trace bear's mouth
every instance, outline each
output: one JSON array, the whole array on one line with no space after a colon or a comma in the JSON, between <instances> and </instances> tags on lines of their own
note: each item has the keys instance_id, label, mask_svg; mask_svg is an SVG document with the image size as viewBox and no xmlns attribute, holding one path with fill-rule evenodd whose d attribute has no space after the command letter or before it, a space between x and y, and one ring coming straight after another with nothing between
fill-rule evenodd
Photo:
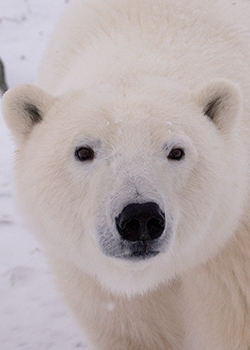
<instances>
[{"instance_id":1,"label":"bear's mouth","mask_svg":"<svg viewBox=\"0 0 250 350\"><path fill-rule=\"evenodd\" d=\"M101 250L105 255L116 259L125 260L129 260L134 262L138 262L156 257L159 253L163 252L165 244L162 243L157 239L149 241L145 240L142 240L134 242L129 241L125 241L116 237L118 239L112 239L108 241L106 240L100 240L101 245L100 246Z\"/></svg>"},{"instance_id":2,"label":"bear's mouth","mask_svg":"<svg viewBox=\"0 0 250 350\"><path fill-rule=\"evenodd\" d=\"M160 238L148 241L149 240L141 240L136 242L123 240L116 234L114 234L112 230L100 230L101 234L98 235L98 245L101 252L108 257L116 259L129 261L134 262L146 261L155 257L161 253L165 253L168 249L172 240L173 234L172 230L168 229Z\"/></svg>"},{"instance_id":3,"label":"bear's mouth","mask_svg":"<svg viewBox=\"0 0 250 350\"><path fill-rule=\"evenodd\" d=\"M142 240L135 242L130 242L129 246L127 247L127 251L125 248L123 253L122 255L116 257L122 259L136 261L149 259L154 257L159 254L159 250L157 250L155 246L153 241Z\"/></svg>"},{"instance_id":4,"label":"bear's mouth","mask_svg":"<svg viewBox=\"0 0 250 350\"><path fill-rule=\"evenodd\" d=\"M128 254L122 254L117 256L113 256L116 258L133 261L137 262L138 261L144 260L152 258L156 256L161 252L157 251L149 251L143 252L139 251L135 251Z\"/></svg>"}]
</instances>

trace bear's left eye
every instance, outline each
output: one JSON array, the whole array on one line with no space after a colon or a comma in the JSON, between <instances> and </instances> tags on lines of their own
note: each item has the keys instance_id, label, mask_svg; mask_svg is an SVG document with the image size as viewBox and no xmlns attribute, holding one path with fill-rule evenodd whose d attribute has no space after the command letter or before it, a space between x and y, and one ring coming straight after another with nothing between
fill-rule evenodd
<instances>
[{"instance_id":1,"label":"bear's left eye","mask_svg":"<svg viewBox=\"0 0 250 350\"><path fill-rule=\"evenodd\" d=\"M185 155L185 153L183 149L181 148L173 148L170 152L168 156L168 159L171 160L180 161Z\"/></svg>"},{"instance_id":2,"label":"bear's left eye","mask_svg":"<svg viewBox=\"0 0 250 350\"><path fill-rule=\"evenodd\" d=\"M80 161L90 161L94 159L95 154L93 149L89 147L82 147L75 150L75 157Z\"/></svg>"}]
</instances>

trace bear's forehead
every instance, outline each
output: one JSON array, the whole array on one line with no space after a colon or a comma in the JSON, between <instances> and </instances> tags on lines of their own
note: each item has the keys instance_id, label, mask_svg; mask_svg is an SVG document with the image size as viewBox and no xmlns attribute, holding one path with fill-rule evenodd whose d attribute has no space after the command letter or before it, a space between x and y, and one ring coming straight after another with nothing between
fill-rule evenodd
<instances>
[{"instance_id":1,"label":"bear's forehead","mask_svg":"<svg viewBox=\"0 0 250 350\"><path fill-rule=\"evenodd\" d=\"M165 79L157 78L150 85L147 78L133 84L126 81L125 85L120 82L120 86L104 82L94 84L88 89L79 89L58 98L50 114L49 123L50 129L54 130L56 134L56 138L63 138L67 129L67 137L69 142L80 143L85 140L99 141L114 146L125 147L129 144L134 144L148 147L149 145L162 144L176 135L179 137L192 134L194 129L199 133L199 129L203 124L199 109L193 99L190 91L173 82L169 82Z\"/></svg>"},{"instance_id":2,"label":"bear's forehead","mask_svg":"<svg viewBox=\"0 0 250 350\"><path fill-rule=\"evenodd\" d=\"M181 133L191 127L191 125L195 125L195 118L198 112L186 107L180 108L179 103L177 108L173 110L169 109L168 103L163 107L156 105L137 103L133 103L129 104L111 103L96 104L92 106L85 104L81 102L72 106L68 103L66 108L56 114L56 118L51 117L51 127L59 130L63 130L67 129L67 133L78 134L83 132L92 135L106 135L110 134L112 136L117 135L120 139L126 135L143 135L143 139L149 136L155 137L159 135L173 132L177 132Z\"/></svg>"},{"instance_id":3,"label":"bear's forehead","mask_svg":"<svg viewBox=\"0 0 250 350\"><path fill-rule=\"evenodd\" d=\"M118 83L106 82L102 82L94 84L88 89L81 89L63 96L59 100L57 106L59 113L53 113L61 116L61 120L65 119L69 121L89 123L90 125L97 124L119 124L122 122L132 127L152 124L152 128L159 123L167 124L166 122L174 124L181 121L185 122L185 116L191 115L198 110L194 102L190 91L175 82L170 82L161 78L156 78L151 82L142 80L133 84L127 81Z\"/></svg>"}]
</instances>

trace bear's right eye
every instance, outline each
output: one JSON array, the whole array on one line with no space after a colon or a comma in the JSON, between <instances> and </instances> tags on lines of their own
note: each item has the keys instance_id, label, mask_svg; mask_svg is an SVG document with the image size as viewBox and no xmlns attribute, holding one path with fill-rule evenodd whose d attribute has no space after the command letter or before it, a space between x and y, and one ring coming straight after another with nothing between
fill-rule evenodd
<instances>
[{"instance_id":1,"label":"bear's right eye","mask_svg":"<svg viewBox=\"0 0 250 350\"><path fill-rule=\"evenodd\" d=\"M185 153L183 149L181 148L173 148L170 152L168 156L168 159L171 160L180 161L185 155Z\"/></svg>"},{"instance_id":2,"label":"bear's right eye","mask_svg":"<svg viewBox=\"0 0 250 350\"><path fill-rule=\"evenodd\" d=\"M75 150L75 157L80 161L92 161L94 158L95 154L92 148L88 147L82 147Z\"/></svg>"}]
</instances>

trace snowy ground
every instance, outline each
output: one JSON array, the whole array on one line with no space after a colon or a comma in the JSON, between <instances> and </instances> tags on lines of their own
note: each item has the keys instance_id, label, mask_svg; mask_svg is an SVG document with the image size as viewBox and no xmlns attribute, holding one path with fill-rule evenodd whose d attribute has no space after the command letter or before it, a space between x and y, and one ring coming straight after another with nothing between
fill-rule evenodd
<instances>
[{"instance_id":1,"label":"snowy ground","mask_svg":"<svg viewBox=\"0 0 250 350\"><path fill-rule=\"evenodd\" d=\"M19 349L26 350L58 350L87 349L83 338L77 326L67 311L65 306L55 289L50 272L45 259L43 249L30 233L19 216L15 207L13 195L13 177L12 172L13 146L8 131L5 126L0 111L0 350L15 350ZM7 83L10 87L22 83L33 83L39 60L49 34L62 10L66 5L67 0L0 0L0 56L5 63Z\"/></svg>"}]
</instances>

